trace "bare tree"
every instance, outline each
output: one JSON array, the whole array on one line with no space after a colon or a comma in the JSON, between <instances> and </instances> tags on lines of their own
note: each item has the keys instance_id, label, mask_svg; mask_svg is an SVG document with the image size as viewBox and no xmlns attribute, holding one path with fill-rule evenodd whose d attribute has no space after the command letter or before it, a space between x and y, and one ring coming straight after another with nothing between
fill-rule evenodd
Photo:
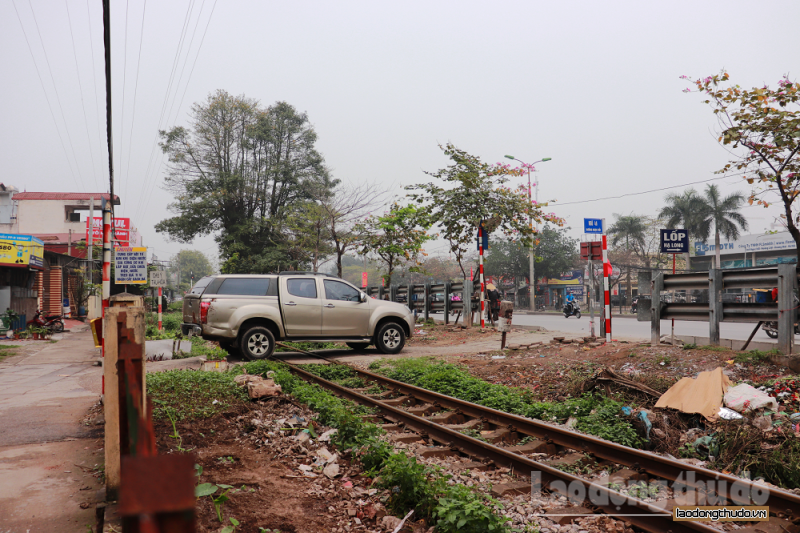
<instances>
[{"instance_id":1,"label":"bare tree","mask_svg":"<svg viewBox=\"0 0 800 533\"><path fill-rule=\"evenodd\" d=\"M373 210L385 204L389 191L375 184L362 184L351 186L340 186L332 194L323 192L318 195L317 200L326 216L328 237L333 248L338 276L342 278L342 258L350 249L355 249L361 238L357 229L357 222L362 221Z\"/></svg>"}]
</instances>

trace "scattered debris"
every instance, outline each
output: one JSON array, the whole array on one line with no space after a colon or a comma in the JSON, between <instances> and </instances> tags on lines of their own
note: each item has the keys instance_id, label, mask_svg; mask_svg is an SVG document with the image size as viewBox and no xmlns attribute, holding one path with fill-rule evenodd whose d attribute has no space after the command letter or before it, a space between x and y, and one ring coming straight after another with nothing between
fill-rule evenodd
<instances>
[{"instance_id":1,"label":"scattered debris","mask_svg":"<svg viewBox=\"0 0 800 533\"><path fill-rule=\"evenodd\" d=\"M656 404L655 408L672 408L685 413L693 413L700 414L710 420L715 419L723 402L723 396L730 385L730 381L720 366L716 369L698 374L696 379L684 377L664 393Z\"/></svg>"},{"instance_id":2,"label":"scattered debris","mask_svg":"<svg viewBox=\"0 0 800 533\"><path fill-rule=\"evenodd\" d=\"M737 412L754 411L767 407L774 410L778 410L778 404L776 400L765 392L757 389L746 383L743 383L729 388L724 396L724 400L725 406Z\"/></svg>"}]
</instances>

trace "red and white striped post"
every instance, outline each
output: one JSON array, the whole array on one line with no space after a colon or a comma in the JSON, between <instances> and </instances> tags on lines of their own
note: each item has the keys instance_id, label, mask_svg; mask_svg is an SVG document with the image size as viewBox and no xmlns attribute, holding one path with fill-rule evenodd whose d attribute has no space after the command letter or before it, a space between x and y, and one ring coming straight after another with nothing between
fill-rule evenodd
<instances>
[{"instance_id":1,"label":"red and white striped post","mask_svg":"<svg viewBox=\"0 0 800 533\"><path fill-rule=\"evenodd\" d=\"M478 228L479 254L479 271L480 293L480 320L481 328L485 330L485 299L484 276L484 261L483 254L484 250L483 245L483 228L481 223L479 223Z\"/></svg>"},{"instance_id":2,"label":"red and white striped post","mask_svg":"<svg viewBox=\"0 0 800 533\"><path fill-rule=\"evenodd\" d=\"M158 287L158 330L161 331L162 329L162 287Z\"/></svg>"},{"instance_id":3,"label":"red and white striped post","mask_svg":"<svg viewBox=\"0 0 800 533\"><path fill-rule=\"evenodd\" d=\"M607 244L607 237L604 232L602 235L602 251L604 287L605 322L605 330L606 342L611 342L611 311L610 296L609 279L612 267L608 259Z\"/></svg>"},{"instance_id":4,"label":"red and white striped post","mask_svg":"<svg viewBox=\"0 0 800 533\"><path fill-rule=\"evenodd\" d=\"M102 317L105 318L105 312L109 305L110 291L111 234L111 204L103 198L102 201L102 212L103 216L102 223L103 232L102 281ZM103 358L105 354L105 330L104 332L102 346ZM104 377L103 375L102 388L102 394L104 394Z\"/></svg>"}]
</instances>

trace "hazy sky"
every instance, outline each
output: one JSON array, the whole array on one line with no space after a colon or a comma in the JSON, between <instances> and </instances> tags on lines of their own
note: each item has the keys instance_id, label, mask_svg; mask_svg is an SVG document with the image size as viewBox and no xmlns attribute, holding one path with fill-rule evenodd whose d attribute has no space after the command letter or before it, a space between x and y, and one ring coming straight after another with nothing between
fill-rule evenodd
<instances>
[{"instance_id":1,"label":"hazy sky","mask_svg":"<svg viewBox=\"0 0 800 533\"><path fill-rule=\"evenodd\" d=\"M734 82L746 87L775 83L785 73L795 80L799 55L791 40L800 17L800 3L795 1L545 2L296 2L189 0L111 2L115 189L123 201L116 215L131 217L151 251L164 260L180 249L193 247L216 257L217 249L211 237L198 238L192 246L171 243L152 226L166 216L170 195L161 188L166 162L156 145L157 130L185 124L190 106L217 89L258 99L264 106L283 99L308 114L319 136L318 146L336 178L348 183L380 181L400 192L401 186L425 180L424 170L434 171L447 163L437 144L451 142L493 164L509 153L529 163L550 156L552 161L537 165L541 200L557 199L550 209L567 220L575 237L581 234L583 217L613 218L613 213L655 214L663 204L664 192L586 203L572 203L706 180L728 160L728 154L716 141L714 117L699 95L681 92L689 85L678 76L708 76L726 68ZM3 0L0 4L0 151L3 163L1 182L29 191L108 191L101 0ZM745 208L753 234L768 229L779 209ZM726 192L750 190L739 177L714 181ZM430 247L434 253L444 248L439 242Z\"/></svg>"}]
</instances>

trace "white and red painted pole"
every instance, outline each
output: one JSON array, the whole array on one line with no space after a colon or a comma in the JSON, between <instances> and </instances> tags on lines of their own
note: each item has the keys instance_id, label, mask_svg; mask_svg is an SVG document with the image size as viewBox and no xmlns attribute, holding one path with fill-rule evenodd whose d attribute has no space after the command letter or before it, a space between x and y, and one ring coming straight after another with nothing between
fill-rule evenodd
<instances>
[{"instance_id":1,"label":"white and red painted pole","mask_svg":"<svg viewBox=\"0 0 800 533\"><path fill-rule=\"evenodd\" d=\"M158 330L161 331L162 329L162 287L158 287Z\"/></svg>"},{"instance_id":2,"label":"white and red painted pole","mask_svg":"<svg viewBox=\"0 0 800 533\"><path fill-rule=\"evenodd\" d=\"M111 234L111 214L110 203L103 198L102 202L103 228L102 285L102 317L105 318L105 309L109 306L110 290ZM105 351L105 332L104 330L102 346L103 358ZM104 394L104 377L103 375L102 390L102 394Z\"/></svg>"},{"instance_id":3,"label":"white and red painted pole","mask_svg":"<svg viewBox=\"0 0 800 533\"><path fill-rule=\"evenodd\" d=\"M611 274L611 265L608 259L607 244L607 236L603 233L602 238L603 279L604 287L605 323L605 330L606 342L611 342L611 308L610 299L609 278Z\"/></svg>"},{"instance_id":4,"label":"white and red painted pole","mask_svg":"<svg viewBox=\"0 0 800 533\"><path fill-rule=\"evenodd\" d=\"M484 274L484 261L483 254L484 250L483 245L483 229L482 224L479 224L478 230L479 252L479 271L480 293L480 320L481 328L485 330L485 297Z\"/></svg>"}]
</instances>

